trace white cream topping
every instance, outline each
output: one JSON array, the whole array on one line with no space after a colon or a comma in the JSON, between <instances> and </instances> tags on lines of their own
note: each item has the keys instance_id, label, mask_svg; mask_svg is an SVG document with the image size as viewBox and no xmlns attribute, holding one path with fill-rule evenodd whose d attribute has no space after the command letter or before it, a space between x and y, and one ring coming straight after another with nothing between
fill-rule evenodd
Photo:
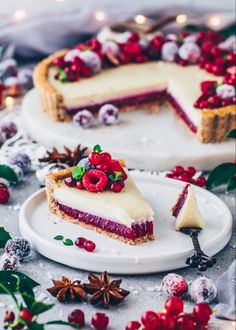
<instances>
[{"instance_id":1,"label":"white cream topping","mask_svg":"<svg viewBox=\"0 0 236 330\"><path fill-rule=\"evenodd\" d=\"M108 191L97 193L92 193L85 190L79 190L76 188L67 187L62 181L59 186L54 189L54 198L60 203L66 206L94 215L98 216L121 223L129 227L134 222L153 220L153 211L150 205L143 197L130 176L128 174L128 179L126 180L124 189L118 193Z\"/></svg>"},{"instance_id":2,"label":"white cream topping","mask_svg":"<svg viewBox=\"0 0 236 330\"><path fill-rule=\"evenodd\" d=\"M181 209L176 219L175 224L175 228L176 230L180 230L182 228L189 228L194 227L203 229L205 225L204 221L199 211L195 195L193 188L190 185L188 188L188 192L187 197L182 208Z\"/></svg>"}]
</instances>

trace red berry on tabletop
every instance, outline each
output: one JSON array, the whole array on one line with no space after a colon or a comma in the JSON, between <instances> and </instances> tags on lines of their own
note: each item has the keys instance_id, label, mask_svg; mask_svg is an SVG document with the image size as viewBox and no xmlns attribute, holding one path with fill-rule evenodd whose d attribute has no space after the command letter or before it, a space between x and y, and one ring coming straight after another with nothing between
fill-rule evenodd
<instances>
[{"instance_id":1,"label":"red berry on tabletop","mask_svg":"<svg viewBox=\"0 0 236 330\"><path fill-rule=\"evenodd\" d=\"M185 174L191 178L196 174L196 169L194 167L190 166L186 168L185 173Z\"/></svg>"},{"instance_id":2,"label":"red berry on tabletop","mask_svg":"<svg viewBox=\"0 0 236 330\"><path fill-rule=\"evenodd\" d=\"M174 167L173 172L176 176L177 175L184 173L184 168L182 166L178 165Z\"/></svg>"},{"instance_id":3,"label":"red berry on tabletop","mask_svg":"<svg viewBox=\"0 0 236 330\"><path fill-rule=\"evenodd\" d=\"M97 245L93 242L89 240L86 240L84 243L84 247L86 251L91 252L93 252L95 250L96 246Z\"/></svg>"},{"instance_id":4,"label":"red berry on tabletop","mask_svg":"<svg viewBox=\"0 0 236 330\"><path fill-rule=\"evenodd\" d=\"M174 317L168 314L164 313L158 313L159 317L160 317L161 329L170 330L174 329L175 327L175 325L176 321Z\"/></svg>"},{"instance_id":5,"label":"red berry on tabletop","mask_svg":"<svg viewBox=\"0 0 236 330\"><path fill-rule=\"evenodd\" d=\"M195 184L201 187L204 187L205 186L207 181L204 176L202 176L198 177L195 181Z\"/></svg>"},{"instance_id":6,"label":"red berry on tabletop","mask_svg":"<svg viewBox=\"0 0 236 330\"><path fill-rule=\"evenodd\" d=\"M111 189L112 191L117 193L121 191L123 189L124 185L125 184L121 181L119 182L115 182L111 184Z\"/></svg>"},{"instance_id":7,"label":"red berry on tabletop","mask_svg":"<svg viewBox=\"0 0 236 330\"><path fill-rule=\"evenodd\" d=\"M28 311L30 310L24 309L19 312L19 316L23 319L29 322L31 322L33 318L32 314Z\"/></svg>"},{"instance_id":8,"label":"red berry on tabletop","mask_svg":"<svg viewBox=\"0 0 236 330\"><path fill-rule=\"evenodd\" d=\"M108 178L106 174L103 172L99 170L90 170L83 176L82 181L85 188L85 189L91 192L96 192L103 191L106 187L108 182Z\"/></svg>"},{"instance_id":9,"label":"red berry on tabletop","mask_svg":"<svg viewBox=\"0 0 236 330\"><path fill-rule=\"evenodd\" d=\"M142 327L141 326L140 322L136 321L130 321L126 326L125 330L138 330Z\"/></svg>"},{"instance_id":10,"label":"red berry on tabletop","mask_svg":"<svg viewBox=\"0 0 236 330\"><path fill-rule=\"evenodd\" d=\"M82 182L82 181L77 181L76 183L76 187L81 190L85 189L84 188L84 186Z\"/></svg>"},{"instance_id":11,"label":"red berry on tabletop","mask_svg":"<svg viewBox=\"0 0 236 330\"><path fill-rule=\"evenodd\" d=\"M85 317L83 311L80 310L80 309L76 309L72 311L68 316L68 322L75 323L75 324L81 326L79 327L83 327L85 324Z\"/></svg>"},{"instance_id":12,"label":"red berry on tabletop","mask_svg":"<svg viewBox=\"0 0 236 330\"><path fill-rule=\"evenodd\" d=\"M156 312L150 311L146 311L148 312L143 313L141 319L142 324L144 325L147 330L155 330L159 328L160 326L160 319Z\"/></svg>"},{"instance_id":13,"label":"red berry on tabletop","mask_svg":"<svg viewBox=\"0 0 236 330\"><path fill-rule=\"evenodd\" d=\"M10 198L10 194L7 188L3 187L0 187L0 204L4 204L8 202Z\"/></svg>"},{"instance_id":14,"label":"red berry on tabletop","mask_svg":"<svg viewBox=\"0 0 236 330\"><path fill-rule=\"evenodd\" d=\"M178 330L193 330L195 328L196 322L195 324L194 320L191 315L185 314L180 316L179 316L176 321L176 324L175 329Z\"/></svg>"},{"instance_id":15,"label":"red berry on tabletop","mask_svg":"<svg viewBox=\"0 0 236 330\"><path fill-rule=\"evenodd\" d=\"M109 323L109 319L107 315L104 313L96 313L92 318L91 322L95 329L98 330L105 330L107 327Z\"/></svg>"},{"instance_id":16,"label":"red berry on tabletop","mask_svg":"<svg viewBox=\"0 0 236 330\"><path fill-rule=\"evenodd\" d=\"M84 248L84 244L87 240L86 239L82 237L78 237L75 241L75 245L80 248Z\"/></svg>"},{"instance_id":17,"label":"red berry on tabletop","mask_svg":"<svg viewBox=\"0 0 236 330\"><path fill-rule=\"evenodd\" d=\"M101 163L102 159L102 157L100 153L98 152L94 152L96 151L92 152L91 152L88 158L89 158L90 163L94 165L97 165Z\"/></svg>"},{"instance_id":18,"label":"red berry on tabletop","mask_svg":"<svg viewBox=\"0 0 236 330\"><path fill-rule=\"evenodd\" d=\"M167 300L165 304L165 308L168 314L173 315L178 315L183 312L184 306L183 300L181 298L177 297L171 297L171 298Z\"/></svg>"},{"instance_id":19,"label":"red berry on tabletop","mask_svg":"<svg viewBox=\"0 0 236 330\"><path fill-rule=\"evenodd\" d=\"M205 303L200 303L196 305L193 310L193 316L197 323L203 324L207 324L208 323L210 319L212 314L212 310L209 304Z\"/></svg>"}]
</instances>

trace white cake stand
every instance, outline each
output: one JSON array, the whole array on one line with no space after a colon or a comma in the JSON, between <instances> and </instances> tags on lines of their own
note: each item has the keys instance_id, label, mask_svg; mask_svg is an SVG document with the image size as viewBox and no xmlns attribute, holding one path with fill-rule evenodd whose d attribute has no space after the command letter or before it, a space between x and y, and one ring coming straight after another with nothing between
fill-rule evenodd
<instances>
[{"instance_id":1,"label":"white cake stand","mask_svg":"<svg viewBox=\"0 0 236 330\"><path fill-rule=\"evenodd\" d=\"M223 161L231 161L234 157L234 141L226 141L219 144L201 144L191 135L168 109L164 106L159 114L150 114L143 110L127 113L122 113L120 124L115 126L107 127L99 125L90 129L83 129L75 126L71 123L61 122L53 122L42 110L36 90L31 90L25 97L22 104L23 118L26 128L32 138L50 148L54 146L60 149L65 145L69 147L76 147L79 143L85 146L91 147L96 144L100 144L104 150L111 152L113 157L125 159L129 168L153 170L172 169L176 164L180 164L184 166L193 165L198 169L207 170L212 168Z\"/></svg>"}]
</instances>

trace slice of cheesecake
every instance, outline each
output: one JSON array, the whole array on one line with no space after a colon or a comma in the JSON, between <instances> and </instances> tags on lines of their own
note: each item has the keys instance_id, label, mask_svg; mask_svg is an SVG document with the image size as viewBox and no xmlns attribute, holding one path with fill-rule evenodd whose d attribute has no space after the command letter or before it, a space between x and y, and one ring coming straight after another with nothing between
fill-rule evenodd
<instances>
[{"instance_id":1,"label":"slice of cheesecake","mask_svg":"<svg viewBox=\"0 0 236 330\"><path fill-rule=\"evenodd\" d=\"M205 225L202 217L198 208L198 207L194 191L191 185L187 184L183 189L181 193L180 193L176 202L172 209L172 215L176 218L175 223L175 229L178 231L184 228L199 228L203 229Z\"/></svg>"},{"instance_id":2,"label":"slice of cheesecake","mask_svg":"<svg viewBox=\"0 0 236 330\"><path fill-rule=\"evenodd\" d=\"M71 168L50 174L46 178L46 190L48 201L50 211L55 214L64 219L90 229L130 244L137 244L154 239L153 230L153 211L150 205L144 198L135 184L123 162L111 161L118 166L122 166L122 171L117 171L109 170L104 172L98 169L102 167L97 165L96 168L88 169L88 159L81 164L87 164L85 171L81 170L82 166ZM81 175L77 176L80 170ZM124 181L120 178L123 177Z\"/></svg>"}]
</instances>

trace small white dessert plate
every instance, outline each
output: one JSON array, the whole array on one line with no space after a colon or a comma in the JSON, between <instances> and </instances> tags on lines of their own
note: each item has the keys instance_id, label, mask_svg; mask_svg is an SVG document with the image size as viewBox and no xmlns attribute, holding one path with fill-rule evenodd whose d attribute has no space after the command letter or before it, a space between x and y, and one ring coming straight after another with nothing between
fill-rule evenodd
<instances>
[{"instance_id":1,"label":"small white dessert plate","mask_svg":"<svg viewBox=\"0 0 236 330\"><path fill-rule=\"evenodd\" d=\"M134 171L131 174L140 190L151 204L155 213L155 234L156 240L136 246L131 246L68 222L49 212L47 203L45 189L40 190L27 199L20 210L20 230L22 235L31 242L33 248L46 257L55 261L74 268L98 272L106 270L110 273L123 274L137 274L168 271L186 266L184 260L193 253L192 244L189 237L174 230L174 220L171 214L170 210L182 188L184 183L176 180L158 177L149 173ZM206 223L205 229L200 233L199 238L204 252L210 255L214 255L222 249L230 239L232 227L232 217L228 208L221 200L211 193L203 189L194 186L199 207ZM62 235L66 238L70 238L74 241L77 237L81 236L96 242L96 249L92 254L74 246L65 246L62 242L54 239L55 235Z\"/></svg>"}]
</instances>

